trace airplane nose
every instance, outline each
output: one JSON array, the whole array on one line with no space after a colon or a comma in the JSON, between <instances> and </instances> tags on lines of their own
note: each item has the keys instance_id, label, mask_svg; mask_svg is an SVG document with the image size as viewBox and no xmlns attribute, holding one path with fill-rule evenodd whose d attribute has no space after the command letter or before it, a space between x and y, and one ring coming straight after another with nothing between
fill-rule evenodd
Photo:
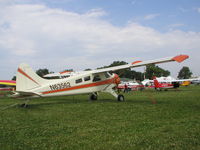
<instances>
[{"instance_id":1,"label":"airplane nose","mask_svg":"<svg viewBox=\"0 0 200 150\"><path fill-rule=\"evenodd\" d=\"M116 73L114 77L114 82L116 85L120 84L121 80L120 82L120 78Z\"/></svg>"}]
</instances>

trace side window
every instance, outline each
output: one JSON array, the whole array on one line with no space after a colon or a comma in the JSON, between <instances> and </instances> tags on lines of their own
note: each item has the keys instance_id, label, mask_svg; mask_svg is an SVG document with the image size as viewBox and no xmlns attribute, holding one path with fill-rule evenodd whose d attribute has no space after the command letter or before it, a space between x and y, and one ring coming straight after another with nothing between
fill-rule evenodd
<instances>
[{"instance_id":1,"label":"side window","mask_svg":"<svg viewBox=\"0 0 200 150\"><path fill-rule=\"evenodd\" d=\"M82 82L82 78L78 79L74 82L77 84Z\"/></svg>"},{"instance_id":2,"label":"side window","mask_svg":"<svg viewBox=\"0 0 200 150\"><path fill-rule=\"evenodd\" d=\"M93 82L100 81L101 79L99 75L95 75L93 79Z\"/></svg>"},{"instance_id":3,"label":"side window","mask_svg":"<svg viewBox=\"0 0 200 150\"><path fill-rule=\"evenodd\" d=\"M90 80L90 76L86 76L85 78L84 76L84 81L89 81Z\"/></svg>"}]
</instances>

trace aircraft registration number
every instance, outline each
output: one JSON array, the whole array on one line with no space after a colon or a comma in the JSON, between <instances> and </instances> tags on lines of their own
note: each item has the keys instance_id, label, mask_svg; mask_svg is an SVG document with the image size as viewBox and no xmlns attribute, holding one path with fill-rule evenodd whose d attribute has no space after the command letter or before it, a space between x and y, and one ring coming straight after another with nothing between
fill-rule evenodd
<instances>
[{"instance_id":1,"label":"aircraft registration number","mask_svg":"<svg viewBox=\"0 0 200 150\"><path fill-rule=\"evenodd\" d=\"M66 83L62 83L54 84L49 86L51 90L58 90L67 88L71 87L70 83L68 82L64 82Z\"/></svg>"}]
</instances>

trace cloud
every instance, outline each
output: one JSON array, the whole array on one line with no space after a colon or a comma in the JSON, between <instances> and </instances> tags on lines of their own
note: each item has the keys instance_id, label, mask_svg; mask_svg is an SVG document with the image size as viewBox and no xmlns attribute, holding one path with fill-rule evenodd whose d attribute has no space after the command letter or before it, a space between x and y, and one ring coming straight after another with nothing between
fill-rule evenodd
<instances>
[{"instance_id":1,"label":"cloud","mask_svg":"<svg viewBox=\"0 0 200 150\"><path fill-rule=\"evenodd\" d=\"M112 61L117 60L134 61L134 59L139 59L136 56L143 60L175 55L181 53L187 53L191 55L191 60L188 64L192 66L192 69L199 73L198 66L198 58L195 56L200 55L199 49L200 47L200 33L196 32L186 32L178 30L171 30L165 33L162 33L152 28L144 26L138 23L130 23L123 27L119 27L115 26L103 19L103 15L107 15L105 11L101 9L94 9L82 14L48 7L42 4L15 4L4 6L0 11L0 68L4 68L5 76L10 76L10 79L18 64L22 62L27 62L36 69L46 67L53 71L59 71L68 68L72 68L76 70L83 70L86 68L95 68L110 64ZM154 14L146 18L152 19L159 14ZM177 69L176 65L171 65L174 67L169 71L176 71Z\"/></svg>"},{"instance_id":2,"label":"cloud","mask_svg":"<svg viewBox=\"0 0 200 150\"><path fill-rule=\"evenodd\" d=\"M184 24L180 23L175 23L177 24L172 24L168 26L170 27L179 27L186 26Z\"/></svg>"},{"instance_id":3,"label":"cloud","mask_svg":"<svg viewBox=\"0 0 200 150\"><path fill-rule=\"evenodd\" d=\"M133 5L135 5L137 2L138 1L134 0L130 3Z\"/></svg>"},{"instance_id":4,"label":"cloud","mask_svg":"<svg viewBox=\"0 0 200 150\"><path fill-rule=\"evenodd\" d=\"M181 7L178 7L178 10L183 13L185 13L191 10Z\"/></svg>"},{"instance_id":5,"label":"cloud","mask_svg":"<svg viewBox=\"0 0 200 150\"><path fill-rule=\"evenodd\" d=\"M144 19L146 20L150 20L154 19L159 16L161 15L159 14L149 14L145 16Z\"/></svg>"},{"instance_id":6,"label":"cloud","mask_svg":"<svg viewBox=\"0 0 200 150\"><path fill-rule=\"evenodd\" d=\"M103 10L99 8L100 9L94 9L90 10L85 14L84 15L84 16L93 17L101 17L106 15L107 13Z\"/></svg>"},{"instance_id":7,"label":"cloud","mask_svg":"<svg viewBox=\"0 0 200 150\"><path fill-rule=\"evenodd\" d=\"M197 8L197 12L200 13L200 8Z\"/></svg>"},{"instance_id":8,"label":"cloud","mask_svg":"<svg viewBox=\"0 0 200 150\"><path fill-rule=\"evenodd\" d=\"M173 23L175 24L171 24L167 26L169 30L173 30L178 28L186 26L184 25L186 24L178 23Z\"/></svg>"}]
</instances>

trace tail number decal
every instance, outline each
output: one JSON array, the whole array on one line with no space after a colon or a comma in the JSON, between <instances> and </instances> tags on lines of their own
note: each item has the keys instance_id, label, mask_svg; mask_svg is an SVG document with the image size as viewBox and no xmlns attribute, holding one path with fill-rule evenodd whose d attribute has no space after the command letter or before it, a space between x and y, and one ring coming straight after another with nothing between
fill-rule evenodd
<instances>
[{"instance_id":1,"label":"tail number decal","mask_svg":"<svg viewBox=\"0 0 200 150\"><path fill-rule=\"evenodd\" d=\"M54 84L49 86L51 90L58 90L67 88L71 87L69 82L64 82L66 83L62 83Z\"/></svg>"}]
</instances>

